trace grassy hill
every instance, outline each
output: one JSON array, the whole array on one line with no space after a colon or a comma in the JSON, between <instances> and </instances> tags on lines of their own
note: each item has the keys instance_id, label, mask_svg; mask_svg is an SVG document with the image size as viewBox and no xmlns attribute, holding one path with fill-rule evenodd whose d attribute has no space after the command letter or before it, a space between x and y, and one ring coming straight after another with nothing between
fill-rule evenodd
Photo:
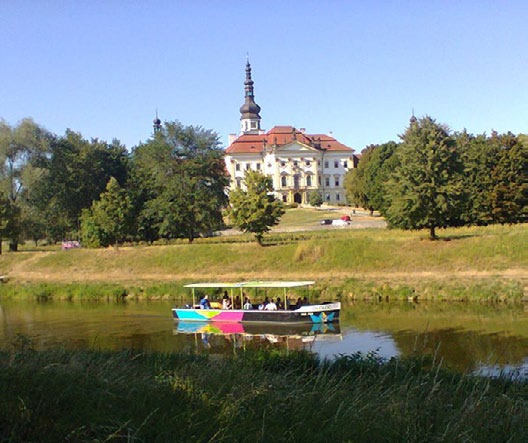
<instances>
[{"instance_id":1,"label":"grassy hill","mask_svg":"<svg viewBox=\"0 0 528 443\"><path fill-rule=\"evenodd\" d=\"M258 246L249 235L230 235L197 240L192 245L182 241L174 244L147 246L132 246L94 250L82 249L63 251L57 246L40 249L26 249L17 253L4 253L0 258L0 273L9 276L10 284L33 283L63 284L68 283L113 283L126 288L145 287L190 281L208 281L262 279L315 279L320 289L331 288L351 297L418 294L423 297L446 293L478 292L487 294L485 298L515 295L520 298L528 281L528 226L522 225L461 228L440 231L441 240L434 242L427 240L427 232L368 228L362 229L321 227L317 221L321 218L338 218L339 212L324 213L311 210L295 210L287 212L283 225L267 236L265 248Z\"/></svg>"}]
</instances>

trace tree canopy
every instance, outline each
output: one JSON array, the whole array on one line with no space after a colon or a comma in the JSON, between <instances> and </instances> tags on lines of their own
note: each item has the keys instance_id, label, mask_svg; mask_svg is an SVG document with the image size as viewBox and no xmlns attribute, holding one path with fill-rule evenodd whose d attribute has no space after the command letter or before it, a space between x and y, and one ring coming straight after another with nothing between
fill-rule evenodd
<instances>
[{"instance_id":1,"label":"tree canopy","mask_svg":"<svg viewBox=\"0 0 528 443\"><path fill-rule=\"evenodd\" d=\"M282 203L274 197L272 179L258 171L250 170L246 172L244 183L245 189L239 188L231 192L230 197L229 218L235 227L245 232L252 232L258 242L261 246L264 233L269 232L270 228L278 223L284 212Z\"/></svg>"},{"instance_id":2,"label":"tree canopy","mask_svg":"<svg viewBox=\"0 0 528 443\"><path fill-rule=\"evenodd\" d=\"M436 238L436 228L451 226L457 221L465 194L462 179L463 168L454 138L450 135L447 127L438 123L428 116L411 123L402 137L402 143L398 150L399 165L393 173L386 189L389 201L385 215L391 226L407 229L428 229L431 240Z\"/></svg>"},{"instance_id":3,"label":"tree canopy","mask_svg":"<svg viewBox=\"0 0 528 443\"><path fill-rule=\"evenodd\" d=\"M138 188L135 197L136 203L139 207L138 214L138 231L148 232L151 237L167 239L183 237L192 242L198 235L207 235L223 226L222 209L228 204L225 192L228 182L218 136L215 132L194 126L184 126L179 121L165 123L164 127L146 143L139 146L134 150L132 159L134 180Z\"/></svg>"}]
</instances>

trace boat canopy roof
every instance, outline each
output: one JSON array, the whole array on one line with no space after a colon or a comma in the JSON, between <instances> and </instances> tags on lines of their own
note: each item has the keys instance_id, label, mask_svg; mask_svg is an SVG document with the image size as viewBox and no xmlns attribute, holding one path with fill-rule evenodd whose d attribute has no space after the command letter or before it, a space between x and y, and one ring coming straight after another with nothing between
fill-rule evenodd
<instances>
[{"instance_id":1,"label":"boat canopy roof","mask_svg":"<svg viewBox=\"0 0 528 443\"><path fill-rule=\"evenodd\" d=\"M230 283L222 282L195 283L186 285L183 287L190 288L288 288L309 286L315 283L314 281L250 281L246 282L234 282Z\"/></svg>"}]
</instances>

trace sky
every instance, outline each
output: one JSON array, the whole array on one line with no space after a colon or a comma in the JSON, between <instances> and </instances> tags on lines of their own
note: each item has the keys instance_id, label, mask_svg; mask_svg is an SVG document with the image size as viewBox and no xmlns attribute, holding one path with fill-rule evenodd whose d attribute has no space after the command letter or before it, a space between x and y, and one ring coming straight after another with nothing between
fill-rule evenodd
<instances>
[{"instance_id":1,"label":"sky","mask_svg":"<svg viewBox=\"0 0 528 443\"><path fill-rule=\"evenodd\" d=\"M268 130L279 124L305 128L307 133L327 133L359 152L369 145L397 141L408 125L412 112L418 117L429 115L455 131L528 133L528 0L361 1L319 0L244 1L240 0L147 1L117 0L5 0L0 2L0 118L13 126L27 116L59 136L69 128L87 137L110 141L116 137L130 149L151 137L156 111L162 121L178 121L216 131L226 148L229 133L239 133L240 107L244 101L245 62L248 55L252 68L256 102L261 106L262 128Z\"/></svg>"}]
</instances>

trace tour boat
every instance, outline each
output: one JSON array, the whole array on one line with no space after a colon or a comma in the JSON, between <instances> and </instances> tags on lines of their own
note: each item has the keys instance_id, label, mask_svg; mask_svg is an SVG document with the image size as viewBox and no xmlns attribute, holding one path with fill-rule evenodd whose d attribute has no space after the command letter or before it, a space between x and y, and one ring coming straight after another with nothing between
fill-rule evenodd
<instances>
[{"instance_id":1,"label":"tour boat","mask_svg":"<svg viewBox=\"0 0 528 443\"><path fill-rule=\"evenodd\" d=\"M300 306L294 306L293 301L289 299L287 291L293 288L306 288L315 283L312 281L253 281L249 282L227 283L195 283L184 286L192 290L193 304L182 308L172 308L173 318L180 321L235 323L270 323L297 324L307 323L313 324L339 322L340 302L327 302L316 304L304 303ZM243 304L244 297L250 297L255 300L257 296L253 292L262 289L283 289L284 308L275 310L258 309L258 304L254 304L252 309L220 309L217 302L209 309L204 309L196 303L196 289L205 295L208 290L223 291L233 301L237 295ZM211 296L211 302L213 302L212 294L206 294Z\"/></svg>"}]
</instances>

